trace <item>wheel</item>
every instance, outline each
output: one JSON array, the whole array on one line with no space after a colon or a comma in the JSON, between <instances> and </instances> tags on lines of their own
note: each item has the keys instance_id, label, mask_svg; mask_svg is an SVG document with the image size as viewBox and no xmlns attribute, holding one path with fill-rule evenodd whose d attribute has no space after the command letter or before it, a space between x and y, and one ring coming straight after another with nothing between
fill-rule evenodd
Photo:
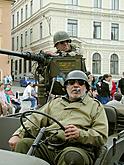
<instances>
[{"instance_id":1,"label":"wheel","mask_svg":"<svg viewBox=\"0 0 124 165\"><path fill-rule=\"evenodd\" d=\"M51 119L55 122L61 127L57 128L46 130L46 132L53 131L51 130L57 131L49 137L48 137L41 142L45 142L43 143L47 144L54 147L59 147L66 144L68 142L66 141L60 143L56 143L56 141L54 144L52 140L54 137L58 132L58 130L62 129L64 131L65 129L63 125L58 121L56 119L45 113L37 111L35 111L29 110L31 111L27 111L23 113L22 114L20 118L20 121L22 126L28 134L29 136L35 139L36 139L36 136L33 136L25 126L24 123L25 120L24 119L28 120L29 121L37 127L40 133L41 128L37 126L36 125L36 124L31 121L27 116L31 115L33 113L40 114L45 116L50 119Z\"/></svg>"}]
</instances>

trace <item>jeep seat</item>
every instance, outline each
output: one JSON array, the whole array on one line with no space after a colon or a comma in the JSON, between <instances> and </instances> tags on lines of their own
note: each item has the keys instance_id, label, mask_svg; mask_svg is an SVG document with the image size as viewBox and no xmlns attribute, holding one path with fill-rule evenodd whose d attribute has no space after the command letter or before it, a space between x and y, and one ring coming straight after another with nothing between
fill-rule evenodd
<instances>
[{"instance_id":1,"label":"jeep seat","mask_svg":"<svg viewBox=\"0 0 124 165\"><path fill-rule=\"evenodd\" d=\"M15 131L21 124L20 125L20 120L19 118L11 117L0 117L0 149L9 150L10 150L10 148L8 142L9 139Z\"/></svg>"}]
</instances>

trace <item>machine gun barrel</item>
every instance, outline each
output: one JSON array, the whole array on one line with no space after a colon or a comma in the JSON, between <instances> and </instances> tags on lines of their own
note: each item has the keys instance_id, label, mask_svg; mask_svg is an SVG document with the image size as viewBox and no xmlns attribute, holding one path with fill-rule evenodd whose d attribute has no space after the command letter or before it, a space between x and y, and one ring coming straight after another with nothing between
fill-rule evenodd
<instances>
[{"instance_id":1,"label":"machine gun barrel","mask_svg":"<svg viewBox=\"0 0 124 165\"><path fill-rule=\"evenodd\" d=\"M12 56L21 57L19 58L24 58L26 60L30 60L42 62L44 61L46 56L47 56L47 54L41 51L39 51L41 52L37 54L33 54L30 52L22 52L12 51L1 49L0 50L0 54L8 55Z\"/></svg>"}]
</instances>

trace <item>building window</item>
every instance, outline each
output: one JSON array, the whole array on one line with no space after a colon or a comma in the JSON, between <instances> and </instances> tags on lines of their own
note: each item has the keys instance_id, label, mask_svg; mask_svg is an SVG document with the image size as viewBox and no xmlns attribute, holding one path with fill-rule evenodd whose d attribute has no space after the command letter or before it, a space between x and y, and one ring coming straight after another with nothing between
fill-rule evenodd
<instances>
[{"instance_id":1,"label":"building window","mask_svg":"<svg viewBox=\"0 0 124 165\"><path fill-rule=\"evenodd\" d=\"M23 7L21 10L21 22L23 22Z\"/></svg>"},{"instance_id":2,"label":"building window","mask_svg":"<svg viewBox=\"0 0 124 165\"><path fill-rule=\"evenodd\" d=\"M40 8L44 7L43 6L43 0L40 0Z\"/></svg>"},{"instance_id":3,"label":"building window","mask_svg":"<svg viewBox=\"0 0 124 165\"><path fill-rule=\"evenodd\" d=\"M101 57L99 53L95 53L94 55L93 53L92 62L92 73L95 74L101 74Z\"/></svg>"},{"instance_id":4,"label":"building window","mask_svg":"<svg viewBox=\"0 0 124 165\"><path fill-rule=\"evenodd\" d=\"M116 54L112 54L110 60L110 73L112 74L116 74L117 76L118 72L118 56Z\"/></svg>"},{"instance_id":5,"label":"building window","mask_svg":"<svg viewBox=\"0 0 124 165\"><path fill-rule=\"evenodd\" d=\"M112 10L119 10L119 0L111 0L112 6Z\"/></svg>"},{"instance_id":6,"label":"building window","mask_svg":"<svg viewBox=\"0 0 124 165\"><path fill-rule=\"evenodd\" d=\"M15 40L13 36L12 39L12 50L13 52L15 48L14 41Z\"/></svg>"},{"instance_id":7,"label":"building window","mask_svg":"<svg viewBox=\"0 0 124 165\"><path fill-rule=\"evenodd\" d=\"M11 60L11 75L15 74L13 72L13 64L14 62L12 58ZM14 80L14 79L13 78L13 80Z\"/></svg>"},{"instance_id":8,"label":"building window","mask_svg":"<svg viewBox=\"0 0 124 165\"><path fill-rule=\"evenodd\" d=\"M17 36L17 46L16 44L17 47L17 51L19 48L19 36Z\"/></svg>"},{"instance_id":9,"label":"building window","mask_svg":"<svg viewBox=\"0 0 124 165\"><path fill-rule=\"evenodd\" d=\"M33 38L33 29L31 27L30 32L30 44L32 44Z\"/></svg>"},{"instance_id":10,"label":"building window","mask_svg":"<svg viewBox=\"0 0 124 165\"><path fill-rule=\"evenodd\" d=\"M29 65L28 69L29 67L28 71L31 72L32 68L32 62L33 61L29 60Z\"/></svg>"},{"instance_id":11,"label":"building window","mask_svg":"<svg viewBox=\"0 0 124 165\"><path fill-rule=\"evenodd\" d=\"M28 36L27 31L25 31L25 47L27 47L27 42Z\"/></svg>"},{"instance_id":12,"label":"building window","mask_svg":"<svg viewBox=\"0 0 124 165\"><path fill-rule=\"evenodd\" d=\"M30 3L30 16L32 16L33 10L33 0L31 0Z\"/></svg>"},{"instance_id":13,"label":"building window","mask_svg":"<svg viewBox=\"0 0 124 165\"><path fill-rule=\"evenodd\" d=\"M119 40L119 24L112 23L111 28L111 40Z\"/></svg>"},{"instance_id":14,"label":"building window","mask_svg":"<svg viewBox=\"0 0 124 165\"><path fill-rule=\"evenodd\" d=\"M21 45L20 48L22 52L23 50L23 34L21 34Z\"/></svg>"},{"instance_id":15,"label":"building window","mask_svg":"<svg viewBox=\"0 0 124 165\"><path fill-rule=\"evenodd\" d=\"M40 24L40 39L42 39L43 35L43 31L42 22Z\"/></svg>"},{"instance_id":16,"label":"building window","mask_svg":"<svg viewBox=\"0 0 124 165\"><path fill-rule=\"evenodd\" d=\"M25 8L25 19L29 18L28 17L28 5L26 5Z\"/></svg>"},{"instance_id":17,"label":"building window","mask_svg":"<svg viewBox=\"0 0 124 165\"><path fill-rule=\"evenodd\" d=\"M68 4L73 5L78 5L78 0L68 0Z\"/></svg>"},{"instance_id":18,"label":"building window","mask_svg":"<svg viewBox=\"0 0 124 165\"><path fill-rule=\"evenodd\" d=\"M15 75L19 74L17 73L18 69L18 62L19 61L15 60Z\"/></svg>"},{"instance_id":19,"label":"building window","mask_svg":"<svg viewBox=\"0 0 124 165\"><path fill-rule=\"evenodd\" d=\"M15 24L15 17L13 13L12 18L12 30L14 28Z\"/></svg>"},{"instance_id":20,"label":"building window","mask_svg":"<svg viewBox=\"0 0 124 165\"><path fill-rule=\"evenodd\" d=\"M19 23L19 10L17 13L17 26Z\"/></svg>"},{"instance_id":21,"label":"building window","mask_svg":"<svg viewBox=\"0 0 124 165\"><path fill-rule=\"evenodd\" d=\"M25 74L27 70L27 68L26 70L27 66L27 62L24 58L23 69Z\"/></svg>"},{"instance_id":22,"label":"building window","mask_svg":"<svg viewBox=\"0 0 124 165\"><path fill-rule=\"evenodd\" d=\"M23 73L22 72L22 59L19 59L19 74Z\"/></svg>"},{"instance_id":23,"label":"building window","mask_svg":"<svg viewBox=\"0 0 124 165\"><path fill-rule=\"evenodd\" d=\"M94 26L93 29L93 38L96 39L101 39L101 22L94 22L93 25Z\"/></svg>"},{"instance_id":24,"label":"building window","mask_svg":"<svg viewBox=\"0 0 124 165\"><path fill-rule=\"evenodd\" d=\"M71 37L77 37L78 33L78 21L73 19L68 19L67 25L68 29L68 32Z\"/></svg>"},{"instance_id":25,"label":"building window","mask_svg":"<svg viewBox=\"0 0 124 165\"><path fill-rule=\"evenodd\" d=\"M102 8L102 0L94 0L94 7L97 8Z\"/></svg>"}]
</instances>

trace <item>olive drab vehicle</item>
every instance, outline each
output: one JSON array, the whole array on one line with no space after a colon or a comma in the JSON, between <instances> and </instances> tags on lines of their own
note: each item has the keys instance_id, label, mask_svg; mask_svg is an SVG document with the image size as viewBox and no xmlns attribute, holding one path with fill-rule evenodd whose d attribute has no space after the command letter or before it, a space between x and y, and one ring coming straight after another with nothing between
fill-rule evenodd
<instances>
[{"instance_id":1,"label":"olive drab vehicle","mask_svg":"<svg viewBox=\"0 0 124 165\"><path fill-rule=\"evenodd\" d=\"M25 52L23 53L5 50L0 50L0 54L15 56L23 58L27 60L32 60L37 61L38 65L35 72L35 77L38 81L38 95L40 103L43 105L51 99L51 95L61 95L65 94L64 85L63 87L65 75L70 71L76 69L85 71L86 73L85 60L83 57L79 55L71 57L56 56L52 56L48 54L41 51L41 52L37 54L33 54L29 52ZM33 156L35 151L41 142L45 142L42 140L46 127L40 128L38 135L34 138L34 142L29 150L26 155L19 153L15 153L11 151L8 144L8 140L16 129L21 125L27 132L25 125L24 127L23 121L28 120L28 115L31 115L33 113L37 113L43 115L57 123L60 127L60 129L64 130L64 126L55 119L47 114L37 111L27 111L21 114L13 114L8 116L0 117L0 165L20 165L24 164L29 165L49 165L49 163L42 160ZM96 148L96 158L94 161L94 165L124 165L124 109L117 109L113 107L109 106L105 106L105 111L108 118L109 128L109 135L108 140L106 144L100 148ZM63 144L48 144L52 146L63 145ZM54 43L56 45L57 38ZM29 131L30 137L31 135Z\"/></svg>"},{"instance_id":2,"label":"olive drab vehicle","mask_svg":"<svg viewBox=\"0 0 124 165\"><path fill-rule=\"evenodd\" d=\"M38 81L37 87L38 85L38 98L40 105L43 105L50 99L51 95L51 94L56 95L61 95L65 94L65 89L64 91L63 85L64 79L67 73L72 70L77 69L81 70L85 72L86 72L85 62L85 58L84 58L80 55L72 56L74 57L68 56L64 56L64 57L58 54L57 56L52 56L49 54L45 53L42 51L41 50L38 54L34 54L29 52L17 52L5 50L0 50L0 54L5 54L7 55L20 57L26 59L24 60L28 60L37 61L37 66L34 77L36 81L37 83ZM58 40L58 37L55 42L55 44Z\"/></svg>"}]
</instances>

